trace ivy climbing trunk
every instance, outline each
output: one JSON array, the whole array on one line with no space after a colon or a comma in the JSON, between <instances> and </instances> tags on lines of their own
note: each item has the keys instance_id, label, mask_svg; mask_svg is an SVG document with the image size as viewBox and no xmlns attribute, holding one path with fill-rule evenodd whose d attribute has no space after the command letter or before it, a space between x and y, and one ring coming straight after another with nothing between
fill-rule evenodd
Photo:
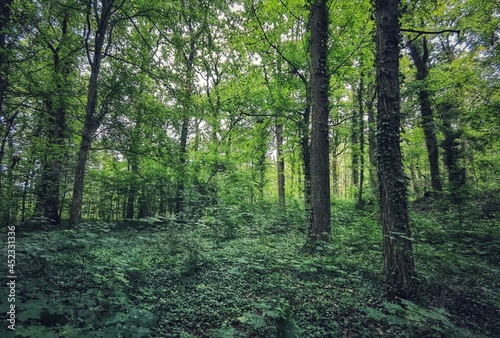
<instances>
[{"instance_id":1,"label":"ivy climbing trunk","mask_svg":"<svg viewBox=\"0 0 500 338\"><path fill-rule=\"evenodd\" d=\"M384 264L387 286L387 298L391 301L397 298L411 299L415 294L415 273L408 213L407 206L407 194L402 162L400 142L400 95L399 72L400 30L399 26L398 9L399 0L376 0L376 57L378 101L377 138L377 154L381 216L383 232L383 250Z\"/></svg>"},{"instance_id":2,"label":"ivy climbing trunk","mask_svg":"<svg viewBox=\"0 0 500 338\"><path fill-rule=\"evenodd\" d=\"M327 66L328 42L328 8L325 0L313 0L311 6L311 98L312 127L311 132L311 156L310 160L311 170L311 202L309 235L307 245L311 247L318 243L331 241L330 206L329 152L328 128L329 106L328 98L329 84L329 76Z\"/></svg>"},{"instance_id":3,"label":"ivy climbing trunk","mask_svg":"<svg viewBox=\"0 0 500 338\"><path fill-rule=\"evenodd\" d=\"M442 187L439 169L439 154L437 140L436 136L434 119L430 99L430 94L427 88L426 82L429 73L428 68L428 49L425 35L422 39L422 50L420 51L415 42L409 43L410 55L417 70L416 78L419 84L418 95L422 120L422 126L424 133L427 153L430 167L431 181L431 186L434 191L442 191Z\"/></svg>"}]
</instances>

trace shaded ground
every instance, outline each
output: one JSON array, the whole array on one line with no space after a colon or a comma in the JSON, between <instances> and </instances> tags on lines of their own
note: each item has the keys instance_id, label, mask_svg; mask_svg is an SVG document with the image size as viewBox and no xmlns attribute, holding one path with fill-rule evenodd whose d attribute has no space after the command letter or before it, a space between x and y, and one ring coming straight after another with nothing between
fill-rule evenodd
<instances>
[{"instance_id":1,"label":"shaded ground","mask_svg":"<svg viewBox=\"0 0 500 338\"><path fill-rule=\"evenodd\" d=\"M16 334L20 337L306 337L500 337L500 294L500 229L498 217L476 217L474 205L463 209L459 218L456 210L445 205L427 205L412 214L415 243L414 247L420 286L419 305L408 302L393 304L384 302L380 238L380 231L375 212L355 213L351 204L339 203L333 209L333 245L324 256L312 256L302 252L304 220L301 210L290 211L285 215L271 208L234 207L214 210L192 223L179 225L172 219L149 219L131 224L115 225L97 221L84 223L78 229L19 233L16 239L18 281L16 287ZM5 315L8 305L2 287L1 312ZM7 322L3 319L2 336L15 336L4 332Z\"/></svg>"}]
</instances>

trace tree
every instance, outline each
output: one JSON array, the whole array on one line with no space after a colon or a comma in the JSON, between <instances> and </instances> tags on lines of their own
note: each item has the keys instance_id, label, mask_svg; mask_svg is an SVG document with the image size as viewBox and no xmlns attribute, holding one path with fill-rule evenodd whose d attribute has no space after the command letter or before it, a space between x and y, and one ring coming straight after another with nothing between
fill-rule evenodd
<instances>
[{"instance_id":1,"label":"tree","mask_svg":"<svg viewBox=\"0 0 500 338\"><path fill-rule=\"evenodd\" d=\"M8 81L9 65L7 45L8 27L10 19L12 0L0 0L0 130L2 139L0 149L0 167L4 156L6 142L14 121L15 116L11 116L6 110L6 106L5 104L8 85ZM3 170L0 170L0 194L2 191L2 180Z\"/></svg>"},{"instance_id":2,"label":"tree","mask_svg":"<svg viewBox=\"0 0 500 338\"><path fill-rule=\"evenodd\" d=\"M387 285L387 298L392 301L397 298L412 299L415 294L415 272L407 206L407 193L402 164L402 159L400 141L400 105L399 62L400 42L399 13L398 8L399 0L377 0L375 5L376 31L376 58L378 98L377 107L378 111L377 120L377 156L380 198L380 208L383 232L383 247L384 267Z\"/></svg>"},{"instance_id":3,"label":"tree","mask_svg":"<svg viewBox=\"0 0 500 338\"><path fill-rule=\"evenodd\" d=\"M284 208L286 204L285 193L285 163L283 151L283 122L279 121L279 117L276 117L275 129L276 143L277 170L278 182L278 193L279 205Z\"/></svg>"},{"instance_id":4,"label":"tree","mask_svg":"<svg viewBox=\"0 0 500 338\"><path fill-rule=\"evenodd\" d=\"M439 151L433 114L430 95L426 81L428 80L428 62L429 54L426 37L424 36L421 41L421 49L418 48L416 41L411 41L408 45L410 51L410 55L417 69L417 73L416 78L418 82L418 95L422 122L422 126L425 136L425 143L429 161L431 178L431 186L434 191L442 191L442 187L439 168Z\"/></svg>"},{"instance_id":5,"label":"tree","mask_svg":"<svg viewBox=\"0 0 500 338\"><path fill-rule=\"evenodd\" d=\"M106 53L111 46L112 39L112 33L114 26L111 20L113 14L124 4L115 4L115 0L102 0L99 4L89 1L87 5L86 17L87 23L85 30L85 44L90 71L90 76L88 84L87 99L85 111L85 118L77 160L75 171L75 176L69 224L76 224L82 221L82 208L84 185L85 169L94 134L97 130L105 115L106 111L105 107L99 111L98 108L98 82L101 65ZM92 18L96 18L95 27L91 25Z\"/></svg>"},{"instance_id":6,"label":"tree","mask_svg":"<svg viewBox=\"0 0 500 338\"><path fill-rule=\"evenodd\" d=\"M65 159L68 153L66 145L69 133L67 120L69 103L73 95L71 91L74 86L76 58L74 53L82 48L78 38L73 30L74 12L65 6L57 7L52 4L49 8L43 8L45 12L56 11L55 18L42 12L42 16L47 16L51 24L37 27L41 42L48 52L47 62L50 66L47 73L42 73L35 85L40 91L45 92L43 96L45 113L42 117L43 136L46 141L42 161L40 182L37 188L37 212L41 213L50 223L56 225L60 223L60 198L61 182L65 165Z\"/></svg>"},{"instance_id":7,"label":"tree","mask_svg":"<svg viewBox=\"0 0 500 338\"><path fill-rule=\"evenodd\" d=\"M329 111L329 75L327 66L328 46L328 29L329 25L327 0L313 0L311 4L311 73L310 71L312 119L311 140L311 212L308 245L312 245L316 242L327 242L331 241L330 198L329 157L328 123Z\"/></svg>"}]
</instances>

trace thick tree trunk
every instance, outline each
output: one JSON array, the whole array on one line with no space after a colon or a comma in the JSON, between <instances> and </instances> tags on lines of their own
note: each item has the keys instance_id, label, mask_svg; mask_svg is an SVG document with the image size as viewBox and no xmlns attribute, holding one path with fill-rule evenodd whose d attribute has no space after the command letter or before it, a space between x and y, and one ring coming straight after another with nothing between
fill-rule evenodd
<instances>
[{"instance_id":1,"label":"thick tree trunk","mask_svg":"<svg viewBox=\"0 0 500 338\"><path fill-rule=\"evenodd\" d=\"M279 205L284 208L286 203L285 196L285 174L284 176L285 168L285 161L283 155L283 124L277 117L276 122L276 138L277 160L277 167L278 189Z\"/></svg>"},{"instance_id":2,"label":"thick tree trunk","mask_svg":"<svg viewBox=\"0 0 500 338\"><path fill-rule=\"evenodd\" d=\"M398 298L411 299L415 294L415 273L408 213L407 206L407 194L402 162L400 143L400 98L399 75L399 39L398 0L376 0L377 85L378 93L378 141L378 170L380 194L380 203L383 232L383 245L384 263L387 285L387 296L390 301Z\"/></svg>"},{"instance_id":3,"label":"thick tree trunk","mask_svg":"<svg viewBox=\"0 0 500 338\"><path fill-rule=\"evenodd\" d=\"M54 72L55 90L62 97L51 97L47 99L46 106L48 115L47 128L47 135L48 143L45 155L45 165L42 174L42 183L44 195L42 197L42 201L44 208L44 216L48 219L51 224L58 225L60 222L60 215L59 211L60 203L60 190L62 173L64 166L64 159L66 154L65 147L65 140L67 136L66 109L66 104L64 95L66 83L71 71L70 61L67 57L63 58L60 54L61 50L67 42L69 14L67 12L63 18L61 29L61 37L58 45L54 46L49 42L47 42L48 46L52 53L54 65Z\"/></svg>"},{"instance_id":4,"label":"thick tree trunk","mask_svg":"<svg viewBox=\"0 0 500 338\"><path fill-rule=\"evenodd\" d=\"M0 149L0 166L2 163L5 151L5 145L13 123L13 119L7 119L7 114L5 111L5 98L8 85L8 55L6 49L7 33L7 29L10 19L12 0L0 0L0 117L2 121L0 124L0 130L2 138L2 143ZM3 172L0 171L0 194L2 191ZM3 125L4 119L7 120L6 125Z\"/></svg>"},{"instance_id":5,"label":"thick tree trunk","mask_svg":"<svg viewBox=\"0 0 500 338\"><path fill-rule=\"evenodd\" d=\"M312 247L313 243L331 241L329 162L329 149L328 130L329 104L328 100L329 84L329 76L327 66L328 40L328 10L326 0L312 1L311 10L311 95L312 119L311 142L311 211L308 245Z\"/></svg>"},{"instance_id":6,"label":"thick tree trunk","mask_svg":"<svg viewBox=\"0 0 500 338\"><path fill-rule=\"evenodd\" d=\"M49 219L50 223L56 225L60 223L59 209L60 203L60 190L64 159L65 152L64 147L65 138L67 133L66 116L66 109L62 105L56 108L53 118L53 129L49 147L51 153L48 160L46 177L47 181L47 186L44 212L44 216Z\"/></svg>"},{"instance_id":7,"label":"thick tree trunk","mask_svg":"<svg viewBox=\"0 0 500 338\"><path fill-rule=\"evenodd\" d=\"M422 127L424 132L427 152L429 161L431 177L431 186L434 191L442 191L442 187L439 170L439 151L437 141L433 114L430 99L430 95L425 82L428 77L428 51L426 39L424 36L422 42L422 55L414 42L409 43L410 54L417 69L417 74L416 78L419 83L419 94L418 92L422 121Z\"/></svg>"}]
</instances>

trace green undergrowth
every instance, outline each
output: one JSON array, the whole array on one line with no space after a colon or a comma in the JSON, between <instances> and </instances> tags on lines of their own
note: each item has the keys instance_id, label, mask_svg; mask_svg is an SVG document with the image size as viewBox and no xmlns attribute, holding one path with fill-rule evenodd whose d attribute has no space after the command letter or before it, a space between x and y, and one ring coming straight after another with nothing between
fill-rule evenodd
<instances>
[{"instance_id":1,"label":"green undergrowth","mask_svg":"<svg viewBox=\"0 0 500 338\"><path fill-rule=\"evenodd\" d=\"M414 302L389 303L384 301L383 270L380 227L376 210L355 211L351 203L336 201L332 207L333 242L324 254L310 255L304 249L306 224L303 210L298 206L282 211L270 206L223 206L207 210L199 219L180 222L173 217L146 219L117 224L94 221L80 224L77 228L25 233L20 229L17 240L16 337L353 337L494 337L500 335L498 320L500 305L498 286L500 278L499 224L497 218L473 219L474 208L464 210L458 225L455 208L436 205L415 209L411 214L420 297ZM6 296L2 295L1 312L7 312Z\"/></svg>"}]
</instances>

